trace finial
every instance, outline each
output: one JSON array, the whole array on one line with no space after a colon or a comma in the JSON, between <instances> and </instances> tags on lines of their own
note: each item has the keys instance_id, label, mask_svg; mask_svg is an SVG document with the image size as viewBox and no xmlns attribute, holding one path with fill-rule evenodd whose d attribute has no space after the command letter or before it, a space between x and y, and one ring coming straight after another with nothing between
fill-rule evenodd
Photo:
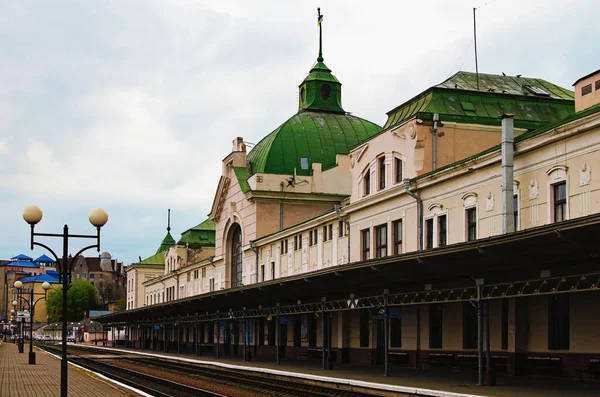
<instances>
[{"instance_id":1,"label":"finial","mask_svg":"<svg viewBox=\"0 0 600 397\"><path fill-rule=\"evenodd\" d=\"M168 225L167 230L169 233L171 229L170 224L170 209L168 209Z\"/></svg>"},{"instance_id":2,"label":"finial","mask_svg":"<svg viewBox=\"0 0 600 397\"><path fill-rule=\"evenodd\" d=\"M317 8L318 12L318 16L319 36L319 53L317 61L319 62L323 62L322 49L322 29L321 24L323 20L323 16L320 12L320 7Z\"/></svg>"}]
</instances>

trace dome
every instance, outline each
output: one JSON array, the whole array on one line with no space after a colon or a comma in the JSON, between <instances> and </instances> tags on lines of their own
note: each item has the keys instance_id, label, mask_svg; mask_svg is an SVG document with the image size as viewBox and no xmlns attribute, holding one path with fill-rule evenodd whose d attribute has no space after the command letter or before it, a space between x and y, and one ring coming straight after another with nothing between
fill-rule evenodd
<instances>
[{"instance_id":1,"label":"dome","mask_svg":"<svg viewBox=\"0 0 600 397\"><path fill-rule=\"evenodd\" d=\"M313 163L321 163L324 170L336 167L336 154L348 154L350 149L374 136L381 131L381 127L364 119L345 113L336 113L314 110L303 110L293 116L264 138L248 153L247 160L249 161L252 173L293 174L295 169L297 175L310 175Z\"/></svg>"},{"instance_id":2,"label":"dome","mask_svg":"<svg viewBox=\"0 0 600 397\"><path fill-rule=\"evenodd\" d=\"M100 256L102 260L103 259L111 259L111 254L107 252L102 252Z\"/></svg>"}]
</instances>

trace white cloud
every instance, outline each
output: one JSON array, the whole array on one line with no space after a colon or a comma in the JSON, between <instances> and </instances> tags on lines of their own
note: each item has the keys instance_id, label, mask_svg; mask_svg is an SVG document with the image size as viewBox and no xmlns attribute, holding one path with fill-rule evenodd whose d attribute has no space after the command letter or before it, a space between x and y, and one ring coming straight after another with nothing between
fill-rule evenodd
<instances>
[{"instance_id":1,"label":"white cloud","mask_svg":"<svg viewBox=\"0 0 600 397\"><path fill-rule=\"evenodd\" d=\"M138 2L132 1L87 4L67 0L50 3L12 2L0 14L0 68L0 218L1 224L22 225L0 229L0 259L27 250L27 228L19 218L23 206L36 202L45 209L45 227L58 228L66 221L85 231L88 209L104 205L112 216L105 230L104 248L128 262L153 253L165 233L165 208L172 207L174 235L203 220L210 207L220 172L221 160L229 151L232 138L239 136L255 143L293 114L297 107L297 88L317 56L316 2L179 0ZM364 1L333 0L322 6L325 61L343 84L343 105L349 111L383 125L387 111L458 70L473 70L472 2L463 0L419 2L385 1L367 5ZM567 87L578 77L598 68L589 38L600 35L600 29L593 19L600 7L590 0L572 2L506 0L489 2L478 10L478 40L481 72L535 75Z\"/></svg>"}]
</instances>

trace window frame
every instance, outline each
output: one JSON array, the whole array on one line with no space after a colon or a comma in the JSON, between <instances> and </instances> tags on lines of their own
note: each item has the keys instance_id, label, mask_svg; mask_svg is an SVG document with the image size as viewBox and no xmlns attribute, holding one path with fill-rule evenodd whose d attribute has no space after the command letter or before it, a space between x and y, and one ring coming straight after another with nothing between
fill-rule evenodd
<instances>
[{"instance_id":1,"label":"window frame","mask_svg":"<svg viewBox=\"0 0 600 397\"><path fill-rule=\"evenodd\" d=\"M375 239L375 258L382 258L388 256L388 237L387 230L388 232L388 227L387 223L385 223L374 227ZM380 233L383 229L384 235L380 237ZM380 250L382 254L380 254Z\"/></svg>"},{"instance_id":2,"label":"window frame","mask_svg":"<svg viewBox=\"0 0 600 397\"><path fill-rule=\"evenodd\" d=\"M370 228L366 228L366 229L361 230L361 260L367 260L371 259L371 241Z\"/></svg>"},{"instance_id":3,"label":"window frame","mask_svg":"<svg viewBox=\"0 0 600 397\"><path fill-rule=\"evenodd\" d=\"M401 218L393 221L392 224L392 232L393 234L392 238L393 244L393 255L398 255L402 254L403 238L403 221ZM400 238L398 242L398 230Z\"/></svg>"},{"instance_id":4,"label":"window frame","mask_svg":"<svg viewBox=\"0 0 600 397\"><path fill-rule=\"evenodd\" d=\"M393 169L394 175L394 184L403 183L403 160L399 157L395 156L394 159Z\"/></svg>"},{"instance_id":5,"label":"window frame","mask_svg":"<svg viewBox=\"0 0 600 397\"><path fill-rule=\"evenodd\" d=\"M478 224L477 217L477 206L473 206L465 208L465 233L466 241L472 241L477 240L478 234L477 236L478 231L477 222ZM472 223L469 217L470 213L474 214L474 219ZM471 236L471 227L473 230L473 236Z\"/></svg>"},{"instance_id":6,"label":"window frame","mask_svg":"<svg viewBox=\"0 0 600 397\"><path fill-rule=\"evenodd\" d=\"M371 173L370 166L368 166L366 171L363 174L362 182L363 184L363 197L369 196L371 193Z\"/></svg>"},{"instance_id":7,"label":"window frame","mask_svg":"<svg viewBox=\"0 0 600 397\"><path fill-rule=\"evenodd\" d=\"M551 183L552 202L552 223L561 222L569 219L568 214L568 193L567 184L566 180L562 180L552 184ZM557 193L557 189L561 189L559 188L564 186L564 198L559 200L556 199ZM557 209L561 207L562 216L562 220L557 220Z\"/></svg>"},{"instance_id":8,"label":"window frame","mask_svg":"<svg viewBox=\"0 0 600 397\"><path fill-rule=\"evenodd\" d=\"M448 245L448 213L441 213L436 216L437 232L437 239L438 237L437 246L442 247ZM441 227L441 219L444 219L444 228ZM443 244L442 242L443 239Z\"/></svg>"},{"instance_id":9,"label":"window frame","mask_svg":"<svg viewBox=\"0 0 600 397\"><path fill-rule=\"evenodd\" d=\"M434 235L435 237L434 228L434 216L430 217L425 219L425 249L430 249L434 248Z\"/></svg>"},{"instance_id":10,"label":"window frame","mask_svg":"<svg viewBox=\"0 0 600 397\"><path fill-rule=\"evenodd\" d=\"M387 168L385 155L383 155L377 158L378 187L378 190L384 190L386 187L386 180Z\"/></svg>"}]
</instances>

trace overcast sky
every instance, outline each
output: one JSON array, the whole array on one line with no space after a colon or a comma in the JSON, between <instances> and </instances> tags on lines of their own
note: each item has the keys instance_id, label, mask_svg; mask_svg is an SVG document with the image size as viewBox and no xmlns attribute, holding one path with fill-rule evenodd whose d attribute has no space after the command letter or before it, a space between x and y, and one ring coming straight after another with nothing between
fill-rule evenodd
<instances>
[{"instance_id":1,"label":"overcast sky","mask_svg":"<svg viewBox=\"0 0 600 397\"><path fill-rule=\"evenodd\" d=\"M57 234L66 222L74 233L94 232L86 219L91 208L104 207L111 217L103 230L102 249L128 264L154 254L165 233L167 207L172 209L172 233L174 237L204 220L209 212L221 170L221 160L229 153L234 136L256 143L297 111L297 90L316 58L318 49L317 6L322 7L325 62L342 83L344 110L382 125L387 111L460 70L474 71L472 8L477 5L479 66L481 72L539 77L570 89L575 79L600 68L598 45L600 4L597 0L558 0L426 1L275 1L184 0L174 1L3 1L0 19L0 260L22 253L32 256L42 255L42 250L29 251L28 227L21 217L23 207L36 203L46 214L37 230ZM45 241L59 251L60 239ZM82 241L72 241L72 252L81 247Z\"/></svg>"}]
</instances>

